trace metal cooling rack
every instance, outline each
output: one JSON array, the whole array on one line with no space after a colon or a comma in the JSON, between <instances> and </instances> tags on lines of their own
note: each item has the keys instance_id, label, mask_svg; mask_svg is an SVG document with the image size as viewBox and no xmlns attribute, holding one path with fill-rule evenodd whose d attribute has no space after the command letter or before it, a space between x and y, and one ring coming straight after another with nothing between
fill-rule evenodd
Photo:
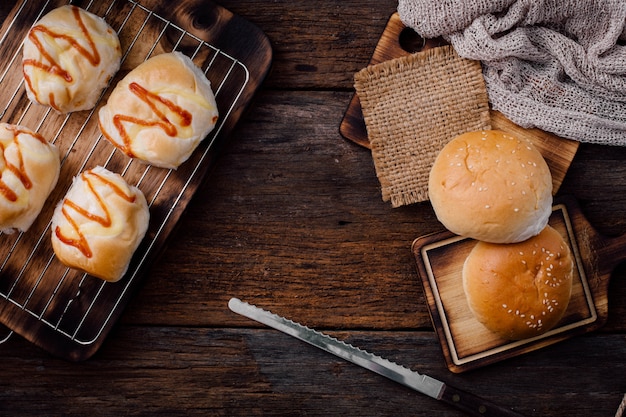
<instances>
[{"instance_id":1,"label":"metal cooling rack","mask_svg":"<svg viewBox=\"0 0 626 417\"><path fill-rule=\"evenodd\" d=\"M97 130L97 113L100 103L90 112L81 112L62 116L47 108L30 103L25 97L23 77L15 75L21 72L21 44L3 61L0 57L0 83L3 92L0 96L0 121L24 125L39 132L59 147L62 157L61 179L37 221L26 233L0 234L0 297L15 306L24 314L36 319L38 323L75 344L86 345L94 342L111 323L113 312L118 308L155 248L155 243L160 238L185 192L209 156L214 143L238 102L250 78L248 70L242 62L181 28L133 0L112 0L83 3L81 7L105 18L119 34L123 49L123 70L157 53L179 50L192 58L203 70L211 82L220 113L220 121L190 159L175 171L153 167L128 159L107 142ZM135 256L126 276L117 283L108 283L62 266L56 259L49 243L51 212L69 186L74 175L96 165L102 165L124 176L128 182L141 188L149 202L151 216L149 230ZM47 0L35 17L32 13L31 0L25 0L17 7L17 13L0 41L0 46L9 41L8 34L25 33L25 21L29 26L50 10L69 2ZM0 337L0 343L8 340L13 330L7 329ZM121 75L111 81L108 92Z\"/></svg>"}]
</instances>

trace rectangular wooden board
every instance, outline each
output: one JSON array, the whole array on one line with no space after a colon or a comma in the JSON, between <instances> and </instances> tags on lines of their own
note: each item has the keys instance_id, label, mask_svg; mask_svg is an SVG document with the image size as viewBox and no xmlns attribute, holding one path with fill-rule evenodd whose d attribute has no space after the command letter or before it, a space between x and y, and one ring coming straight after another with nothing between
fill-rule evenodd
<instances>
[{"instance_id":1,"label":"rectangular wooden board","mask_svg":"<svg viewBox=\"0 0 626 417\"><path fill-rule=\"evenodd\" d=\"M607 317L607 299L608 283L613 267L624 258L626 250L623 237L607 239L599 235L588 223L572 199L565 199L554 206L549 224L561 234L571 249L575 262L572 293L568 307L560 322L548 332L533 338L516 341L504 340L483 326L473 315L467 303L462 282L462 271L465 260L476 243L473 239L457 236L447 231L424 236L413 241L412 249L434 327L441 345L448 368L454 372L462 372L480 367L550 345L580 333L589 332L603 325Z\"/></svg>"}]
</instances>

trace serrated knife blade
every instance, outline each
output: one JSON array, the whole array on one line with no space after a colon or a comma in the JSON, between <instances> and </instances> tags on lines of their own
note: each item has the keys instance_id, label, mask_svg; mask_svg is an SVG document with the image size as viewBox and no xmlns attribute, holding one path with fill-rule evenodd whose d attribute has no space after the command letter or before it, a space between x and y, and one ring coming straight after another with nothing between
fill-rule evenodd
<instances>
[{"instance_id":1,"label":"serrated knife blade","mask_svg":"<svg viewBox=\"0 0 626 417\"><path fill-rule=\"evenodd\" d=\"M266 325L303 341L350 362L360 366L433 398L447 403L473 416L501 416L522 417L522 415L510 409L499 406L472 394L453 387L427 375L424 375L330 336L243 301L237 298L230 298L228 305L231 310L236 313Z\"/></svg>"}]
</instances>

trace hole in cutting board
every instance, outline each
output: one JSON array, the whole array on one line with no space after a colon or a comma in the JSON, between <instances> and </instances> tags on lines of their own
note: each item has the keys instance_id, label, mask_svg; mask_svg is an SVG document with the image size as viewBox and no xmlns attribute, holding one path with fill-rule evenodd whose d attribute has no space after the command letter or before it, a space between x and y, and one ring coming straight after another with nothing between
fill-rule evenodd
<instances>
[{"instance_id":1,"label":"hole in cutting board","mask_svg":"<svg viewBox=\"0 0 626 417\"><path fill-rule=\"evenodd\" d=\"M426 43L426 39L422 37L416 32L410 28L406 27L399 33L399 43L403 50L409 53L413 53L421 51L425 47Z\"/></svg>"}]
</instances>

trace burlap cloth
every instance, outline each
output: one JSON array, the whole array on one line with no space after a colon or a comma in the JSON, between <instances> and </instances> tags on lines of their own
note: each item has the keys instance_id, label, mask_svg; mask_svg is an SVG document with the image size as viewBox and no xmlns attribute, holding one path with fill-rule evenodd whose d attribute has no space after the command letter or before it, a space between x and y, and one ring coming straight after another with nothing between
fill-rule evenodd
<instances>
[{"instance_id":1,"label":"burlap cloth","mask_svg":"<svg viewBox=\"0 0 626 417\"><path fill-rule=\"evenodd\" d=\"M377 176L380 182L383 201L390 201L393 207L424 201L428 199L427 187L430 169L438 153L450 139L465 132L490 128L488 97L479 62L459 57L452 47L444 46L366 67L355 75L355 88L360 100Z\"/></svg>"},{"instance_id":2,"label":"burlap cloth","mask_svg":"<svg viewBox=\"0 0 626 417\"><path fill-rule=\"evenodd\" d=\"M522 127L537 127L563 137L584 142L626 146L626 1L620 0L399 0L398 11L403 22L425 38L442 36L452 44L460 56L481 61L491 106Z\"/></svg>"}]
</instances>

